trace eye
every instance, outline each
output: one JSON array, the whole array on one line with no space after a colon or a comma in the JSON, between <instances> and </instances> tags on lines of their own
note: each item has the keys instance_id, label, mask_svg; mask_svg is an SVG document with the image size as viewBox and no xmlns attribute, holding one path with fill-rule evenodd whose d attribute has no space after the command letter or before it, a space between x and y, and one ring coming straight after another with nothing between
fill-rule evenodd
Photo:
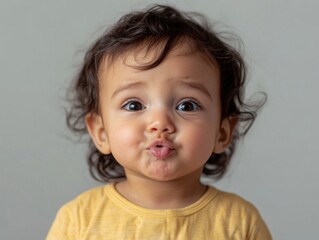
<instances>
[{"instance_id":1,"label":"eye","mask_svg":"<svg viewBox=\"0 0 319 240\"><path fill-rule=\"evenodd\" d=\"M135 100L131 100L127 102L121 107L124 109L128 111L140 111L145 109L145 106L139 102Z\"/></svg>"},{"instance_id":2,"label":"eye","mask_svg":"<svg viewBox=\"0 0 319 240\"><path fill-rule=\"evenodd\" d=\"M199 104L194 101L190 100L186 100L182 102L175 108L179 111L185 111L187 112L200 110L201 108Z\"/></svg>"}]
</instances>

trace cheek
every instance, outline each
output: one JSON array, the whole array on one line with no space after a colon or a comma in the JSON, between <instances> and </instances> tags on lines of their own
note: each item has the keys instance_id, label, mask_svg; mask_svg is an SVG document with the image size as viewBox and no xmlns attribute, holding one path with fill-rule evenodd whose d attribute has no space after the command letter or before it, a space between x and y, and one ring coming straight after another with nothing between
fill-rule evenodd
<instances>
[{"instance_id":1,"label":"cheek","mask_svg":"<svg viewBox=\"0 0 319 240\"><path fill-rule=\"evenodd\" d=\"M123 155L130 154L131 149L135 149L140 142L141 142L140 135L140 131L138 126L137 126L132 122L128 124L127 123L123 124L122 123L118 121L119 122L114 121L114 123L110 125L110 131L108 137L109 137L109 141L112 153L115 155L113 156L119 155L119 153Z\"/></svg>"},{"instance_id":2,"label":"cheek","mask_svg":"<svg viewBox=\"0 0 319 240\"><path fill-rule=\"evenodd\" d=\"M203 159L205 161L210 157L213 151L216 137L216 131L210 127L208 126L201 126L197 127L189 128L189 131L185 131L182 138L183 138L188 141L184 144L187 144L187 152L190 154L194 155L199 158Z\"/></svg>"}]
</instances>

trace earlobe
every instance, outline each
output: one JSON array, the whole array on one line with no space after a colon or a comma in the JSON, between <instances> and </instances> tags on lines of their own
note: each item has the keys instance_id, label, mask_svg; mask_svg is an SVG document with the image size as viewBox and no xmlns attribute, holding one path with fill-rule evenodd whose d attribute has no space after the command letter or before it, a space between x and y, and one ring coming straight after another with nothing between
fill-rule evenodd
<instances>
[{"instance_id":1,"label":"earlobe","mask_svg":"<svg viewBox=\"0 0 319 240\"><path fill-rule=\"evenodd\" d=\"M224 152L231 142L233 137L233 132L235 128L237 123L237 119L233 118L226 118L224 119L223 119L221 124L218 137L214 147L214 153L220 153Z\"/></svg>"},{"instance_id":2,"label":"earlobe","mask_svg":"<svg viewBox=\"0 0 319 240\"><path fill-rule=\"evenodd\" d=\"M88 113L85 118L85 121L87 129L95 145L100 152L104 154L110 154L111 152L108 139L101 116L95 113Z\"/></svg>"}]
</instances>

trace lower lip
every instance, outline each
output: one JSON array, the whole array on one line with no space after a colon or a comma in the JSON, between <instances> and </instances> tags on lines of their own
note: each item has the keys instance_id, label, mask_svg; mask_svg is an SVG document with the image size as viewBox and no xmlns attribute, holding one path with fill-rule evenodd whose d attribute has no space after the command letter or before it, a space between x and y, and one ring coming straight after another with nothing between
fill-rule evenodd
<instances>
[{"instance_id":1,"label":"lower lip","mask_svg":"<svg viewBox=\"0 0 319 240\"><path fill-rule=\"evenodd\" d=\"M174 150L167 147L151 147L150 149L149 147L149 151L155 158L159 159L163 159L168 158L172 153L173 151Z\"/></svg>"}]
</instances>

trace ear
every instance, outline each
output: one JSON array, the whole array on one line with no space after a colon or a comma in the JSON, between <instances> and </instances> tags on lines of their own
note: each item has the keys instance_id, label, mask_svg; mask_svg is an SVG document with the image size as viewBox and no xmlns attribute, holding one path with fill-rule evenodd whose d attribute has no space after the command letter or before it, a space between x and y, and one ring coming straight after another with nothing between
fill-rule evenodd
<instances>
[{"instance_id":1,"label":"ear","mask_svg":"<svg viewBox=\"0 0 319 240\"><path fill-rule=\"evenodd\" d=\"M216 142L214 148L214 153L220 153L224 152L231 142L233 137L233 133L237 123L237 118L226 118L222 120L221 125L219 130L219 134Z\"/></svg>"},{"instance_id":2,"label":"ear","mask_svg":"<svg viewBox=\"0 0 319 240\"><path fill-rule=\"evenodd\" d=\"M85 118L85 121L87 129L95 145L100 152L104 154L110 154L111 152L108 139L101 116L95 113L88 113Z\"/></svg>"}]
</instances>

